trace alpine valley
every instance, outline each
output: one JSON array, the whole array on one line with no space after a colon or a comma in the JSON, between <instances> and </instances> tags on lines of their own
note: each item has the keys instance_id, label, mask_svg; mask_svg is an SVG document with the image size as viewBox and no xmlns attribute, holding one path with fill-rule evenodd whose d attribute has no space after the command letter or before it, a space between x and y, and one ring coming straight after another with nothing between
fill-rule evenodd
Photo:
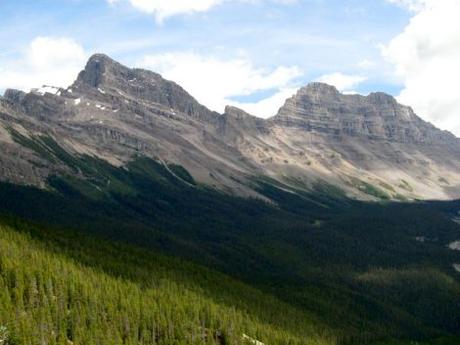
<instances>
[{"instance_id":1,"label":"alpine valley","mask_svg":"<svg viewBox=\"0 0 460 345\"><path fill-rule=\"evenodd\" d=\"M341 94L335 87L315 82L300 89L269 119L260 118L228 105L223 115L207 109L178 85L150 71L125 67L107 56L95 54L68 89L45 86L27 93L9 88L0 99L0 344L165 344L343 345L374 344L460 344L460 191L460 139L420 119L410 107L399 104L392 96L377 92L366 96Z\"/></svg>"}]
</instances>

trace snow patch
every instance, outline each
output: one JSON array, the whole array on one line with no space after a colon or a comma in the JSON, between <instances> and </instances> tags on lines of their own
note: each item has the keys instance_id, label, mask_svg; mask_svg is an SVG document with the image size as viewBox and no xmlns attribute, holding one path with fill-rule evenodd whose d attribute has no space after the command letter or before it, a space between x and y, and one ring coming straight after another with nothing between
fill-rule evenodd
<instances>
[{"instance_id":1,"label":"snow patch","mask_svg":"<svg viewBox=\"0 0 460 345\"><path fill-rule=\"evenodd\" d=\"M419 236L415 238L416 241L424 243L426 239L424 236Z\"/></svg>"},{"instance_id":2,"label":"snow patch","mask_svg":"<svg viewBox=\"0 0 460 345\"><path fill-rule=\"evenodd\" d=\"M104 110L106 109L106 107L99 104L96 104L95 107L99 109Z\"/></svg>"},{"instance_id":3,"label":"snow patch","mask_svg":"<svg viewBox=\"0 0 460 345\"><path fill-rule=\"evenodd\" d=\"M81 99L79 98L77 99L75 99L74 102L75 105L79 105L81 103Z\"/></svg>"},{"instance_id":4,"label":"snow patch","mask_svg":"<svg viewBox=\"0 0 460 345\"><path fill-rule=\"evenodd\" d=\"M44 95L47 93L49 93L55 95L60 95L60 91L59 88L45 85L40 88L31 89L33 90L31 91L39 94L43 96Z\"/></svg>"},{"instance_id":5,"label":"snow patch","mask_svg":"<svg viewBox=\"0 0 460 345\"><path fill-rule=\"evenodd\" d=\"M98 90L100 93L105 94L106 92L100 88L98 88Z\"/></svg>"},{"instance_id":6,"label":"snow patch","mask_svg":"<svg viewBox=\"0 0 460 345\"><path fill-rule=\"evenodd\" d=\"M460 264L454 264L452 265L454 269L454 270L460 273Z\"/></svg>"}]
</instances>

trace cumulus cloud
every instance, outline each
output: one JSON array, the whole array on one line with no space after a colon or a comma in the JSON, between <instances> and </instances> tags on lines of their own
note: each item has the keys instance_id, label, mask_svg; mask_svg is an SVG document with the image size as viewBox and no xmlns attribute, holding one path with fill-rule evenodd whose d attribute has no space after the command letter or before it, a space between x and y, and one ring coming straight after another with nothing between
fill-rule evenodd
<instances>
[{"instance_id":1,"label":"cumulus cloud","mask_svg":"<svg viewBox=\"0 0 460 345\"><path fill-rule=\"evenodd\" d=\"M128 0L131 5L136 9L149 14L153 14L158 22L162 22L165 18L179 14L183 14L197 12L203 12L207 11L213 7L219 5L226 0L193 0L189 1L179 0ZM107 0L112 4L123 0Z\"/></svg>"},{"instance_id":2,"label":"cumulus cloud","mask_svg":"<svg viewBox=\"0 0 460 345\"><path fill-rule=\"evenodd\" d=\"M212 8L226 2L242 2L253 3L261 1L268 1L266 0L107 0L108 3L113 4L124 1L128 1L134 8L145 13L154 15L158 23L162 23L167 18L175 15L209 11ZM267 0L271 2L282 4L290 4L295 3L299 0Z\"/></svg>"},{"instance_id":3,"label":"cumulus cloud","mask_svg":"<svg viewBox=\"0 0 460 345\"><path fill-rule=\"evenodd\" d=\"M460 14L460 2L456 0L424 0L424 7L416 12L407 27L386 46L382 50L384 57L395 66L395 72L405 86L398 98L401 102L412 106L419 115L440 127L454 132L458 136L460 136L460 101L459 92L460 70L458 66L460 59L460 22L458 18Z\"/></svg>"},{"instance_id":4,"label":"cumulus cloud","mask_svg":"<svg viewBox=\"0 0 460 345\"><path fill-rule=\"evenodd\" d=\"M244 110L250 114L264 118L268 118L275 115L279 109L285 102L289 98L293 96L298 90L298 87L286 87L288 86L280 88L271 96L256 102L244 102L230 101L229 104L240 108Z\"/></svg>"},{"instance_id":5,"label":"cumulus cloud","mask_svg":"<svg viewBox=\"0 0 460 345\"><path fill-rule=\"evenodd\" d=\"M0 89L13 88L29 91L32 88L36 88L46 84L61 87L65 87L72 83L81 69L85 62L87 55L82 47L73 40L68 38L38 37L32 41L19 58L7 61L1 61L0 76Z\"/></svg>"},{"instance_id":6,"label":"cumulus cloud","mask_svg":"<svg viewBox=\"0 0 460 345\"><path fill-rule=\"evenodd\" d=\"M222 112L226 104L239 106L255 115L265 117L273 115L282 104L286 98L294 93L293 81L303 73L297 66L281 66L271 70L256 68L249 59L245 57L230 59L223 59L191 53L177 52L145 56L138 65L158 72L166 78L176 81L201 102L210 108L217 111ZM275 90L273 95L257 102L238 102L231 99L238 96L249 96L255 92Z\"/></svg>"},{"instance_id":7,"label":"cumulus cloud","mask_svg":"<svg viewBox=\"0 0 460 345\"><path fill-rule=\"evenodd\" d=\"M356 93L352 90L361 83L365 81L367 78L359 75L355 75L345 74L339 72L335 72L337 73L327 74L322 76L317 79L318 82L322 82L331 85L335 86L339 91L346 93Z\"/></svg>"}]
</instances>

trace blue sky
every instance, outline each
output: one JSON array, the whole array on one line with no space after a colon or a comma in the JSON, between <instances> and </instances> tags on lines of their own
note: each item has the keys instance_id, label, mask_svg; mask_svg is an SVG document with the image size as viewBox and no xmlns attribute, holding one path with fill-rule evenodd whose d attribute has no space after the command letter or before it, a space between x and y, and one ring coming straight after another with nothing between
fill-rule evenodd
<instances>
[{"instance_id":1,"label":"blue sky","mask_svg":"<svg viewBox=\"0 0 460 345\"><path fill-rule=\"evenodd\" d=\"M124 64L152 69L179 83L206 105L221 112L225 103L235 104L264 117L276 112L279 103L299 87L311 81L319 80L334 84L342 91L366 94L372 91L383 91L397 96L402 94L408 86L408 76L397 72L403 58L400 49L395 52L391 45L411 27L411 22L428 10L414 10L413 5L434 0L181 0L1 0L0 8L0 92L9 86L24 89L48 84L69 85L90 54L97 52L105 53ZM447 3L452 0L438 0Z\"/></svg>"}]
</instances>

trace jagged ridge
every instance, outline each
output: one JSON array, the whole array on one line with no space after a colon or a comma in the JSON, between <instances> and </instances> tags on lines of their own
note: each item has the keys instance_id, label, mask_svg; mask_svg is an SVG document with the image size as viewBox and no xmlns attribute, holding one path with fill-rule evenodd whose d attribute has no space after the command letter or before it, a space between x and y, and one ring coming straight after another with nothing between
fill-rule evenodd
<instances>
[{"instance_id":1,"label":"jagged ridge","mask_svg":"<svg viewBox=\"0 0 460 345\"><path fill-rule=\"evenodd\" d=\"M287 189L312 191L318 183L333 184L344 190L349 196L365 199L439 198L444 199L460 196L460 141L450 133L438 129L416 116L411 108L398 104L393 97L382 93L373 93L368 96L340 94L335 87L319 83L312 83L302 88L282 106L277 115L267 120L260 119L234 107L227 107L224 114L220 115L199 104L194 98L178 85L150 71L125 67L102 53L91 57L73 85L66 89L46 89L25 93L14 90L7 90L0 105L3 116L0 123L0 139L3 143L0 158L3 168L3 180L43 186L49 176L68 171L67 163L56 159L50 162L35 148L38 136L48 136L70 154L95 156L121 167L139 155L153 158L161 162L181 165L190 172L196 181L230 193L262 197L252 183L255 176L264 176L279 182ZM11 134L13 129L35 144L24 147L25 140ZM12 163L12 152L18 162Z\"/></svg>"}]
</instances>

